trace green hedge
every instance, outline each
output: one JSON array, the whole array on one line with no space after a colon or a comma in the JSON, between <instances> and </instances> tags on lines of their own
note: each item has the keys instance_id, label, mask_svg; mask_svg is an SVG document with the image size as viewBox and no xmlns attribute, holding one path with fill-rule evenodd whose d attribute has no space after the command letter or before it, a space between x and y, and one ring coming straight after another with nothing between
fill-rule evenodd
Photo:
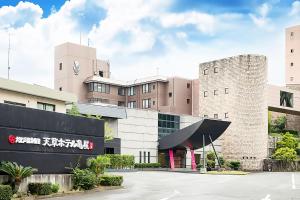
<instances>
[{"instance_id":1,"label":"green hedge","mask_svg":"<svg viewBox=\"0 0 300 200\"><path fill-rule=\"evenodd\" d=\"M229 167L233 170L238 170L240 167L240 162L238 161L229 161L228 163L228 167Z\"/></svg>"},{"instance_id":2,"label":"green hedge","mask_svg":"<svg viewBox=\"0 0 300 200\"><path fill-rule=\"evenodd\" d=\"M160 168L161 166L161 164L159 163L135 163L134 166L134 168Z\"/></svg>"},{"instance_id":3,"label":"green hedge","mask_svg":"<svg viewBox=\"0 0 300 200\"><path fill-rule=\"evenodd\" d=\"M51 188L52 192L53 193L57 193L59 190L59 184L52 184Z\"/></svg>"},{"instance_id":4,"label":"green hedge","mask_svg":"<svg viewBox=\"0 0 300 200\"><path fill-rule=\"evenodd\" d=\"M93 188L96 184L97 183L96 176L94 173L87 169L83 169L83 170L77 168L73 170L73 173L72 178L74 185L74 189L78 189L89 190Z\"/></svg>"},{"instance_id":5,"label":"green hedge","mask_svg":"<svg viewBox=\"0 0 300 200\"><path fill-rule=\"evenodd\" d=\"M105 186L121 186L123 182L123 176L111 175L105 175L101 176L101 178L100 185Z\"/></svg>"},{"instance_id":6,"label":"green hedge","mask_svg":"<svg viewBox=\"0 0 300 200\"><path fill-rule=\"evenodd\" d=\"M134 156L132 155L128 155L112 154L106 154L106 156L110 158L110 165L109 167L113 169L117 169L132 168L134 167Z\"/></svg>"},{"instance_id":7,"label":"green hedge","mask_svg":"<svg viewBox=\"0 0 300 200\"><path fill-rule=\"evenodd\" d=\"M28 186L28 190L30 194L37 195L50 195L52 192L52 184L50 183L29 183Z\"/></svg>"},{"instance_id":8,"label":"green hedge","mask_svg":"<svg viewBox=\"0 0 300 200\"><path fill-rule=\"evenodd\" d=\"M0 200L10 200L12 198L13 194L13 192L11 186L7 185L0 185Z\"/></svg>"}]
</instances>

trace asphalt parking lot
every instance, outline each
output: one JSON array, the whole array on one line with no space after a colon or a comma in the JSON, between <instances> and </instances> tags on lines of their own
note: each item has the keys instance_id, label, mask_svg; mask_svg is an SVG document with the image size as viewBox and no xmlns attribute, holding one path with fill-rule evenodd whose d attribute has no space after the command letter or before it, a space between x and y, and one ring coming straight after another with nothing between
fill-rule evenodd
<instances>
[{"instance_id":1,"label":"asphalt parking lot","mask_svg":"<svg viewBox=\"0 0 300 200\"><path fill-rule=\"evenodd\" d=\"M288 173L277 173L273 172L267 173L254 173L242 176L236 175L214 175L192 174L168 172L131 172L129 173L118 173L124 175L124 189L115 190L100 192L81 194L74 196L70 196L55 198L51 200L138 200L188 200L192 199L215 200L300 200L300 172Z\"/></svg>"}]
</instances>

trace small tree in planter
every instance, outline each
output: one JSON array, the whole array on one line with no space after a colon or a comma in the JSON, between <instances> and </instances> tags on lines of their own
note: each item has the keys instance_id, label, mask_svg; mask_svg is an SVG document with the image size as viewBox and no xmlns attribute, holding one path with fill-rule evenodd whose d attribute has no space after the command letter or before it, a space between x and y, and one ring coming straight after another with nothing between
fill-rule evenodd
<instances>
[{"instance_id":1,"label":"small tree in planter","mask_svg":"<svg viewBox=\"0 0 300 200\"><path fill-rule=\"evenodd\" d=\"M37 172L37 169L35 169L29 166L30 167L24 167L21 165L16 164L18 163L12 162L2 162L0 166L0 171L1 171L5 173L9 176L10 182L11 185L14 193L16 193L17 192L22 181L24 179L31 176L34 172Z\"/></svg>"},{"instance_id":2,"label":"small tree in planter","mask_svg":"<svg viewBox=\"0 0 300 200\"><path fill-rule=\"evenodd\" d=\"M97 178L102 174L104 174L104 171L106 167L110 165L110 158L104 155L100 155L95 158L89 158L87 162L87 166L94 172Z\"/></svg>"},{"instance_id":3,"label":"small tree in planter","mask_svg":"<svg viewBox=\"0 0 300 200\"><path fill-rule=\"evenodd\" d=\"M240 167L240 162L238 161L229 161L228 166L233 170L238 170Z\"/></svg>"}]
</instances>

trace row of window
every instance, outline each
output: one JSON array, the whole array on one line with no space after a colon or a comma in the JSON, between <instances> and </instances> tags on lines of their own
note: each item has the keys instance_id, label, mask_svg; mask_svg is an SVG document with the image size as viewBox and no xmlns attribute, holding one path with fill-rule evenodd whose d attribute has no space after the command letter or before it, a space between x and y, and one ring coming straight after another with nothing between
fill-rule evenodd
<instances>
[{"instance_id":1,"label":"row of window","mask_svg":"<svg viewBox=\"0 0 300 200\"><path fill-rule=\"evenodd\" d=\"M229 88L224 88L224 94L229 94ZM216 96L219 94L219 93L217 89L213 91L215 92L213 93L215 97ZM208 97L208 91L204 91L204 97Z\"/></svg>"},{"instance_id":2,"label":"row of window","mask_svg":"<svg viewBox=\"0 0 300 200\"><path fill-rule=\"evenodd\" d=\"M90 103L109 103L109 99L95 98L89 98L88 101Z\"/></svg>"},{"instance_id":3,"label":"row of window","mask_svg":"<svg viewBox=\"0 0 300 200\"><path fill-rule=\"evenodd\" d=\"M90 83L88 84L89 88L89 92L96 92L105 93L109 94L110 92L110 85L101 83L97 83L93 82L94 83Z\"/></svg>"},{"instance_id":4,"label":"row of window","mask_svg":"<svg viewBox=\"0 0 300 200\"><path fill-rule=\"evenodd\" d=\"M55 105L46 103L38 102L37 103L37 109L48 111L53 111L54 113L55 109ZM4 100L4 103L7 104L18 106L26 107L26 104L16 102Z\"/></svg>"},{"instance_id":5,"label":"row of window","mask_svg":"<svg viewBox=\"0 0 300 200\"><path fill-rule=\"evenodd\" d=\"M180 117L176 115L172 115L164 114L159 113L158 116L158 130L159 138L161 138L174 132L180 128Z\"/></svg>"},{"instance_id":6,"label":"row of window","mask_svg":"<svg viewBox=\"0 0 300 200\"><path fill-rule=\"evenodd\" d=\"M203 72L204 75L208 75L208 69L204 69ZM214 73L218 73L219 71L218 67L215 67L214 69Z\"/></svg>"},{"instance_id":7,"label":"row of window","mask_svg":"<svg viewBox=\"0 0 300 200\"><path fill-rule=\"evenodd\" d=\"M144 109L151 108L151 100L150 98L148 99L143 99L142 102L142 108ZM130 108L137 108L137 104L136 101L130 101L127 103L127 107ZM153 106L155 105L155 101L154 100L152 104Z\"/></svg>"},{"instance_id":8,"label":"row of window","mask_svg":"<svg viewBox=\"0 0 300 200\"><path fill-rule=\"evenodd\" d=\"M228 112L225 112L224 114L224 118L229 118ZM218 114L214 114L214 118L217 119L219 119L219 115ZM204 118L208 118L208 115L203 115Z\"/></svg>"},{"instance_id":9,"label":"row of window","mask_svg":"<svg viewBox=\"0 0 300 200\"><path fill-rule=\"evenodd\" d=\"M148 152L148 155L146 151L142 152L143 151L139 151L139 163L142 163L142 159L145 164L146 162L150 163L150 159L151 155L150 157L150 152ZM143 152L143 157L142 155Z\"/></svg>"}]
</instances>

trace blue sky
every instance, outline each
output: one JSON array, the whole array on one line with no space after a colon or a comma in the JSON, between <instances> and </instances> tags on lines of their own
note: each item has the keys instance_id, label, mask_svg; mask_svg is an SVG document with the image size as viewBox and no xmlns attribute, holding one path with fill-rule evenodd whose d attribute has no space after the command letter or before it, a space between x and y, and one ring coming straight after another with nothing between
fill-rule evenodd
<instances>
[{"instance_id":1,"label":"blue sky","mask_svg":"<svg viewBox=\"0 0 300 200\"><path fill-rule=\"evenodd\" d=\"M0 77L6 77L7 71L7 60L8 32L11 36L11 59L12 67L11 74L13 79L53 87L53 52L55 46L67 41L77 43L81 40L84 46L90 40L90 45L97 48L97 57L111 61L112 78L125 80L154 75L159 69L159 74L169 76L173 75L190 78L197 78L199 63L215 59L247 53L262 54L268 57L269 68L268 79L271 84L284 85L284 31L286 27L300 24L300 1L296 0L220 0L216 1L194 0L80 0L65 1L61 0L39 0L30 1L0 0L0 54Z\"/></svg>"}]
</instances>

